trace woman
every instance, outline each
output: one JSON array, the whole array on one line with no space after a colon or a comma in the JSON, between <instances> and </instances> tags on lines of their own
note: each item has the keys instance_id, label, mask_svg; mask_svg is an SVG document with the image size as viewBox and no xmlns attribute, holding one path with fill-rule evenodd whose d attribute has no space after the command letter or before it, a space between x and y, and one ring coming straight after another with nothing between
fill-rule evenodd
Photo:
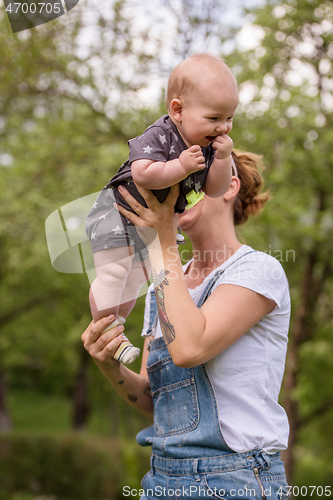
<instances>
[{"instance_id":1,"label":"woman","mask_svg":"<svg viewBox=\"0 0 333 500\"><path fill-rule=\"evenodd\" d=\"M149 256L153 270L156 301L153 288L147 294L144 331L145 339L141 372L137 374L113 360L110 355L121 342L122 326L102 334L104 328L115 319L111 316L89 326L82 337L85 347L121 396L142 412L154 416L154 425L138 434L137 441L143 446L152 445L151 469L143 479L144 498L233 498L238 499L287 498L287 485L280 450L287 448L288 432L287 417L278 400L284 368L290 312L288 283L281 265L272 257L240 243L236 237L235 226L245 222L250 214L256 215L270 196L261 193L262 180L257 168L260 163L259 157L246 153L233 154L235 165L230 187L223 197L216 199L206 197L194 207L177 217L173 209L178 191L175 186L166 201L160 204L149 191L141 190L149 208L144 208L122 188L121 194L138 215L119 207L119 211L136 225L142 239L152 241L145 233L155 230L159 235L149 247ZM194 259L182 268L176 244L177 224L192 239Z\"/></svg>"}]
</instances>

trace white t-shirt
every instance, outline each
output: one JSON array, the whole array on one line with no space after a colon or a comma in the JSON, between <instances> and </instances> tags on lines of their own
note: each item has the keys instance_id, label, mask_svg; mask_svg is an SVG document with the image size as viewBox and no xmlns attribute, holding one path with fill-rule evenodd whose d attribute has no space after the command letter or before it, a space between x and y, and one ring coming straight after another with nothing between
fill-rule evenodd
<instances>
[{"instance_id":1,"label":"white t-shirt","mask_svg":"<svg viewBox=\"0 0 333 500\"><path fill-rule=\"evenodd\" d=\"M257 447L271 453L287 448L289 429L286 411L277 403L284 371L287 346L290 314L290 299L288 281L281 265L274 257L262 252L254 252L244 255L253 249L245 244L217 269L226 269L216 282L212 289L212 294L216 287L225 284L233 284L247 288L275 301L276 307L237 341L205 364L217 401L222 434L229 447L237 452L245 452ZM207 276L201 285L189 291L194 303L197 303L208 281L216 270ZM142 335L145 336L149 323L150 305L148 292L147 296ZM154 338L162 337L162 333L158 322ZM184 266L185 271L189 263Z\"/></svg>"}]
</instances>

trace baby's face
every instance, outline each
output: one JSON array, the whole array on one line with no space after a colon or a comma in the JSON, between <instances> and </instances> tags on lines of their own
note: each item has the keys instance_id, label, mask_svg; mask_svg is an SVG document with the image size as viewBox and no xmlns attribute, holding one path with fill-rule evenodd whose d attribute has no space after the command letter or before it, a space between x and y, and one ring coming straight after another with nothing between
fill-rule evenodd
<instances>
[{"instance_id":1,"label":"baby's face","mask_svg":"<svg viewBox=\"0 0 333 500\"><path fill-rule=\"evenodd\" d=\"M231 81L227 81L216 85L201 86L201 92L197 91L186 99L183 104L181 121L176 124L189 148L192 145L198 145L202 147L207 147L214 140L216 136L230 133L232 129L233 120L238 104L238 92L235 84Z\"/></svg>"}]
</instances>

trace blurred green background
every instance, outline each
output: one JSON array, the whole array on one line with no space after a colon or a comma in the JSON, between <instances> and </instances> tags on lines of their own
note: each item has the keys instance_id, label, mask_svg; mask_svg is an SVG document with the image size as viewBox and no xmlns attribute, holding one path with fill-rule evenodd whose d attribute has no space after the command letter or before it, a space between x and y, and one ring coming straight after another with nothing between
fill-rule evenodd
<instances>
[{"instance_id":1,"label":"blurred green background","mask_svg":"<svg viewBox=\"0 0 333 500\"><path fill-rule=\"evenodd\" d=\"M62 274L52 269L45 237L45 219L63 205L101 189L127 157L127 140L139 134L165 111L164 93L169 71L186 56L199 51L209 51L223 56L239 81L240 103L232 134L235 148L263 155L265 181L274 196L260 216L238 230L241 241L273 255L281 262L288 276L292 298L292 314L289 348L281 401L288 412L291 429L289 450L283 454L294 497L315 498L330 496L333 483L333 338L332 334L333 154L332 112L333 108L333 2L318 0L255 1L193 0L123 0L106 2L83 1L67 15L40 27L12 34L3 4L0 8L0 328L0 500L102 500L123 498L123 486L140 489L140 479L149 468L149 451L135 444L135 434L151 422L118 398L81 346L80 336L90 321L88 298L89 282L85 274ZM126 323L126 332L135 345L141 345L144 300L141 296ZM191 248L188 242L184 256L189 257ZM133 368L139 370L139 360Z\"/></svg>"}]
</instances>

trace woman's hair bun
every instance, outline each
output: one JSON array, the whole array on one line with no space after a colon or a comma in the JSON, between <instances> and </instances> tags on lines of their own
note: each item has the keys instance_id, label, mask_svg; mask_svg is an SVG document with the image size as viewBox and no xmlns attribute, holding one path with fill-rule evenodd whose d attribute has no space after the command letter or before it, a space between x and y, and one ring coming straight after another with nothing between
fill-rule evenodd
<instances>
[{"instance_id":1,"label":"woman's hair bun","mask_svg":"<svg viewBox=\"0 0 333 500\"><path fill-rule=\"evenodd\" d=\"M264 182L260 172L264 169L264 167L261 156L251 153L245 152L233 151L232 155L236 165L240 182L240 189L235 202L234 209L234 225L240 225L246 222L250 215L255 216L261 211L266 203L271 197L269 191L261 192L263 188Z\"/></svg>"}]
</instances>

